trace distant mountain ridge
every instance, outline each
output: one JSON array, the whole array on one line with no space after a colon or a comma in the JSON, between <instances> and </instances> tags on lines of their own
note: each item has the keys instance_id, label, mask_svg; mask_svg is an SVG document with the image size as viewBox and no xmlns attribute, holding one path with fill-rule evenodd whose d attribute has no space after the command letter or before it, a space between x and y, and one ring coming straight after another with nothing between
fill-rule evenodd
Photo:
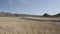
<instances>
[{"instance_id":1,"label":"distant mountain ridge","mask_svg":"<svg viewBox=\"0 0 60 34\"><path fill-rule=\"evenodd\" d=\"M0 12L0 17L15 17L26 16L34 16L36 15L32 15L24 14L14 14L6 12Z\"/></svg>"},{"instance_id":2,"label":"distant mountain ridge","mask_svg":"<svg viewBox=\"0 0 60 34\"><path fill-rule=\"evenodd\" d=\"M53 16L60 17L60 13L59 13Z\"/></svg>"},{"instance_id":3,"label":"distant mountain ridge","mask_svg":"<svg viewBox=\"0 0 60 34\"><path fill-rule=\"evenodd\" d=\"M60 17L60 13L59 13L55 15L50 15L46 13L45 14L41 16L42 15L34 15L22 14L14 14L6 12L0 12L0 17L18 17L23 16L21 17L26 16L37 17Z\"/></svg>"},{"instance_id":4,"label":"distant mountain ridge","mask_svg":"<svg viewBox=\"0 0 60 34\"><path fill-rule=\"evenodd\" d=\"M50 15L46 13L42 16L45 17L60 17L60 13L59 13L55 15Z\"/></svg>"}]
</instances>

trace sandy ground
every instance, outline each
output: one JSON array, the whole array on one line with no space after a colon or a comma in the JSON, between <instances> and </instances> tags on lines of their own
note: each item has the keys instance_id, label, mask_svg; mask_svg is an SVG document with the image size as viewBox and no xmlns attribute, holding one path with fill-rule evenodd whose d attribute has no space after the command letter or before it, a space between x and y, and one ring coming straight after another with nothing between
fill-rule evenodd
<instances>
[{"instance_id":1,"label":"sandy ground","mask_svg":"<svg viewBox=\"0 0 60 34\"><path fill-rule=\"evenodd\" d=\"M60 25L58 24L51 24L44 22L45 23L39 22L28 20L21 20L16 17L0 17L0 34L60 34Z\"/></svg>"}]
</instances>

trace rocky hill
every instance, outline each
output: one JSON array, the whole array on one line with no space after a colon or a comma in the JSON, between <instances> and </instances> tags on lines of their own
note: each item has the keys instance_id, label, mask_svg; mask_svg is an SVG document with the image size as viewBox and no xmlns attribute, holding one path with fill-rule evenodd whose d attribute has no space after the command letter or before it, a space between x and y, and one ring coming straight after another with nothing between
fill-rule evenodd
<instances>
[{"instance_id":1,"label":"rocky hill","mask_svg":"<svg viewBox=\"0 0 60 34\"><path fill-rule=\"evenodd\" d=\"M55 15L50 15L46 13L42 16L45 17L60 17L60 13L59 13Z\"/></svg>"}]
</instances>

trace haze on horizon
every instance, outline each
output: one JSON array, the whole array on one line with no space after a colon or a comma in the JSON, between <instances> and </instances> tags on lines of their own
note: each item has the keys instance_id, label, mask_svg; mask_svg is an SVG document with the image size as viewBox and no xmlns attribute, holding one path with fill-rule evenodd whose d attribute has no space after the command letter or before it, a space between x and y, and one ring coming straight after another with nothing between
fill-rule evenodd
<instances>
[{"instance_id":1,"label":"haze on horizon","mask_svg":"<svg viewBox=\"0 0 60 34\"><path fill-rule=\"evenodd\" d=\"M47 13L52 15L55 14L60 13L60 0L0 0L0 11L3 12L1 11L14 13L26 14L39 15L43 15L41 14Z\"/></svg>"}]
</instances>

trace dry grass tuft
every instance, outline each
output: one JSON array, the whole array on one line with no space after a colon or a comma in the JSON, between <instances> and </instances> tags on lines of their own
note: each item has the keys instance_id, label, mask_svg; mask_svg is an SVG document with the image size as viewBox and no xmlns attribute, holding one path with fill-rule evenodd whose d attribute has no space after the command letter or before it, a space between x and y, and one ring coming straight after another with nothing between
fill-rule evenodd
<instances>
[{"instance_id":1,"label":"dry grass tuft","mask_svg":"<svg viewBox=\"0 0 60 34\"><path fill-rule=\"evenodd\" d=\"M60 25L56 24L50 24L43 22L45 23L40 22L36 22L28 20L20 20L14 17L15 18L9 17L0 17L0 34L60 34Z\"/></svg>"}]
</instances>

